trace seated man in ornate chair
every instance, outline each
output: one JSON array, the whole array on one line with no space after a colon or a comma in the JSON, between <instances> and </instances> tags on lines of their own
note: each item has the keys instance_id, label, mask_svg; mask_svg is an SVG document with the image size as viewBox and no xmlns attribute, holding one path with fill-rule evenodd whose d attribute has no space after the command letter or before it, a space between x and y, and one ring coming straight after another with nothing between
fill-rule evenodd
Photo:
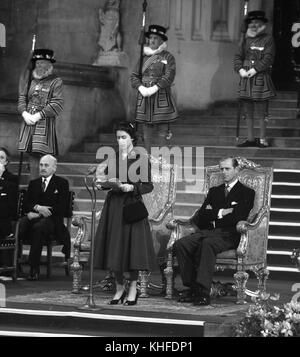
<instances>
[{"instance_id":1,"label":"seated man in ornate chair","mask_svg":"<svg viewBox=\"0 0 300 357\"><path fill-rule=\"evenodd\" d=\"M241 304L246 303L246 295L259 296L265 292L268 275L267 262L267 248L273 171L273 167L263 167L241 157L226 159L222 166L218 165L205 167L205 190L208 194L203 206L189 219L175 219L167 225L171 232L171 236L168 246L168 253L167 266L165 273L167 284L167 291L166 298L172 298L174 290L174 280L173 271L176 266L176 247L182 250L183 246L179 242L184 239L181 243L188 242L187 249L183 253L187 258L188 269L195 275L184 278L187 284L191 284L193 288L187 294L181 293L182 300L193 302L197 305L208 304L210 300L216 293L216 285L222 285L222 294L216 294L223 296L224 291L230 295L236 292L237 298L236 303ZM226 269L234 270L234 284L212 284L209 292L213 271ZM230 180L223 171L228 171L239 179L225 199L225 187L224 182ZM254 272L258 280L258 288L255 292L248 290L246 286L249 275L247 271ZM218 232L218 238L213 242L208 241L218 229L226 233L222 238L222 233ZM180 269L185 269L185 262L181 258ZM236 194L237 188L242 188L243 194ZM235 217L238 221L230 227L230 221L234 222ZM253 203L253 193L250 189L256 191ZM208 259L207 267L202 263ZM227 246L233 246L233 248L226 250ZM210 256L204 256L206 250ZM197 241L201 242L198 250ZM194 250L190 247L194 243ZM226 285L232 286L229 290ZM233 168L238 162L238 167ZM220 210L225 207L225 212ZM244 215L245 219L239 220ZM246 211L250 211L247 217ZM236 180L231 180L232 184Z\"/></svg>"},{"instance_id":2,"label":"seated man in ornate chair","mask_svg":"<svg viewBox=\"0 0 300 357\"><path fill-rule=\"evenodd\" d=\"M26 215L21 219L20 224L19 237L22 242L31 245L28 260L30 267L30 272L27 280L39 280L39 273L40 259L43 246L49 240L57 239L64 246L62 251L68 259L70 252L70 237L69 232L64 223L64 214L67 210L69 199L69 184L67 180L55 174L57 167L57 159L51 155L44 155L40 160L39 168L40 170L40 177L29 182L28 190L26 195L24 209Z\"/></svg>"},{"instance_id":3,"label":"seated man in ornate chair","mask_svg":"<svg viewBox=\"0 0 300 357\"><path fill-rule=\"evenodd\" d=\"M255 194L255 191L239 182L238 177L239 170L237 159L229 157L220 160L219 166L224 178L225 183L215 187L211 187L203 204L199 210L195 213L191 220L192 225L193 224L200 229L196 232L177 240L174 244L174 250L177 257L181 276L184 285L190 287L190 294L179 300L183 302L190 301L195 305L206 305L210 304L210 292L217 254L238 247L240 236L236 229L236 224L242 220L246 220L253 206Z\"/></svg>"}]
</instances>

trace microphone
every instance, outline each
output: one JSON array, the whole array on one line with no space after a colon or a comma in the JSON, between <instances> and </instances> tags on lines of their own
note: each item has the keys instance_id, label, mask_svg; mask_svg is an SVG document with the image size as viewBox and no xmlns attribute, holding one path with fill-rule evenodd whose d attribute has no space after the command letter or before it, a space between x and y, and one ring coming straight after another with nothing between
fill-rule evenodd
<instances>
[{"instance_id":1,"label":"microphone","mask_svg":"<svg viewBox=\"0 0 300 357\"><path fill-rule=\"evenodd\" d=\"M87 171L87 175L91 175L95 173L97 169L97 167L95 166L90 166Z\"/></svg>"}]
</instances>

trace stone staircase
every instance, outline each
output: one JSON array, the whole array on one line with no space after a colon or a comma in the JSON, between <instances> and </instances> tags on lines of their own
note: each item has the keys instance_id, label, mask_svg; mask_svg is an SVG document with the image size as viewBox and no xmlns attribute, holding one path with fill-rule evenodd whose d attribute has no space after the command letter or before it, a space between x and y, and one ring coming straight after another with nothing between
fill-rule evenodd
<instances>
[{"instance_id":1,"label":"stone staircase","mask_svg":"<svg viewBox=\"0 0 300 357\"><path fill-rule=\"evenodd\" d=\"M183 112L181 117L172 127L173 137L170 141L170 146L182 148L186 146L193 147L203 147L203 161L200 170L203 166L216 164L221 157L228 156L243 156L261 165L274 167L274 175L272 191L271 211L268 250L268 266L271 272L286 272L295 276L300 271L293 266L290 258L292 250L300 247L300 131L297 104L297 92L279 92L275 100L270 103L270 115L267 132L272 147L266 149L252 148L237 148L235 135L236 115L236 103L221 103L204 112ZM71 188L76 194L74 214L90 214L91 206L89 196L85 188L83 180L89 166L97 161L95 154L100 146L115 145L114 133L100 133L87 138L82 145L66 155L59 160L58 173L67 177ZM189 217L199 206L203 202L204 196L203 192L199 192L199 186L195 183L179 182L177 186L177 196L175 210L175 217ZM240 134L241 139L246 136L246 122L241 119ZM101 207L105 198L103 193L98 191L97 209ZM193 152L189 156L194 170L199 164ZM29 179L25 169L22 175L22 184L26 184ZM15 160L11 163L12 171L17 172L17 161ZM258 122L254 128L258 137ZM182 170L184 162L178 168ZM156 141L154 137L154 146Z\"/></svg>"}]
</instances>

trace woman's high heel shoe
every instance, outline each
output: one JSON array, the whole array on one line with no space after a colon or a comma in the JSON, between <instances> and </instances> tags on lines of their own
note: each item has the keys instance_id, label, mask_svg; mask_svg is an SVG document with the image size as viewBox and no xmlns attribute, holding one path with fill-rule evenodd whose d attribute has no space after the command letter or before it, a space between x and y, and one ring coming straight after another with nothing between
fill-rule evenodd
<instances>
[{"instance_id":1,"label":"woman's high heel shoe","mask_svg":"<svg viewBox=\"0 0 300 357\"><path fill-rule=\"evenodd\" d=\"M108 302L110 303L107 304L112 305L117 305L119 302L120 300L122 304L124 300L126 295L126 291L125 288L120 298L118 299L114 299Z\"/></svg>"},{"instance_id":2,"label":"woman's high heel shoe","mask_svg":"<svg viewBox=\"0 0 300 357\"><path fill-rule=\"evenodd\" d=\"M123 305L130 306L136 305L137 303L138 298L140 294L138 290L137 289L135 300L131 301L130 300L126 300Z\"/></svg>"}]
</instances>

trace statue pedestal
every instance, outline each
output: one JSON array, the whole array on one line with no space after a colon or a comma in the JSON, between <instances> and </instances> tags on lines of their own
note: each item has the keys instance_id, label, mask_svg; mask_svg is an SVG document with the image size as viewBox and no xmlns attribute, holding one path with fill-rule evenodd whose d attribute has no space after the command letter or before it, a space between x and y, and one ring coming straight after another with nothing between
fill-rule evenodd
<instances>
[{"instance_id":1,"label":"statue pedestal","mask_svg":"<svg viewBox=\"0 0 300 357\"><path fill-rule=\"evenodd\" d=\"M123 67L127 68L128 66L128 57L126 53L124 52L114 51L110 51L112 52L103 52L99 53L98 58L94 61L93 65L96 66L106 66Z\"/></svg>"}]
</instances>

